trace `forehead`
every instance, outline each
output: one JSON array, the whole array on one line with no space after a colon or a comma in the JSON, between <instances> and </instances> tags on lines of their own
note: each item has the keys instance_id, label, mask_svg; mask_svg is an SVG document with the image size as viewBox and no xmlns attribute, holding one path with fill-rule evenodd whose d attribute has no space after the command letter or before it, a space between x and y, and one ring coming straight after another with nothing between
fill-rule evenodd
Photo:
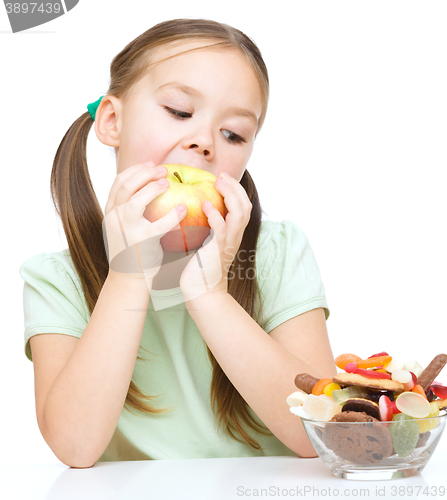
<instances>
[{"instance_id":1,"label":"forehead","mask_svg":"<svg viewBox=\"0 0 447 500\"><path fill-rule=\"evenodd\" d=\"M228 79L228 73L231 73L233 91L244 91L250 93L257 98L261 96L261 85L255 70L247 57L241 49L230 45L223 45L221 40L190 40L166 44L155 49L148 60L147 72L144 78L159 84L163 83L169 78L188 80L197 84L212 85L224 76Z\"/></svg>"}]
</instances>

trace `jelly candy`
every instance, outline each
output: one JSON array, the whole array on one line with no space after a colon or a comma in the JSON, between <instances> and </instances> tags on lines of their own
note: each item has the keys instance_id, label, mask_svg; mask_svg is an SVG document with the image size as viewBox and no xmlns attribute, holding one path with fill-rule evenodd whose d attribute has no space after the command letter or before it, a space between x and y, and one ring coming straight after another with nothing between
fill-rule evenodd
<instances>
[{"instance_id":1,"label":"jelly candy","mask_svg":"<svg viewBox=\"0 0 447 500\"><path fill-rule=\"evenodd\" d=\"M324 389L323 393L328 396L332 396L333 391L337 390L341 390L341 388L339 384L335 383L328 383L324 388Z\"/></svg>"},{"instance_id":2,"label":"jelly candy","mask_svg":"<svg viewBox=\"0 0 447 500\"><path fill-rule=\"evenodd\" d=\"M356 373L358 367L356 362L350 362L346 364L344 368L347 373Z\"/></svg>"},{"instance_id":3,"label":"jelly candy","mask_svg":"<svg viewBox=\"0 0 447 500\"><path fill-rule=\"evenodd\" d=\"M383 421L389 421L392 419L393 415L393 408L391 400L385 395L382 395L379 400L379 404L380 420Z\"/></svg>"},{"instance_id":4,"label":"jelly candy","mask_svg":"<svg viewBox=\"0 0 447 500\"><path fill-rule=\"evenodd\" d=\"M357 362L362 360L362 358L354 354L349 353L345 353L340 355L336 357L334 361L336 366L341 369L345 369L345 365L348 363L353 362Z\"/></svg>"},{"instance_id":5,"label":"jelly candy","mask_svg":"<svg viewBox=\"0 0 447 500\"><path fill-rule=\"evenodd\" d=\"M371 368L381 366L388 363L392 360L392 357L388 355L384 356L378 356L359 361L357 364L359 368Z\"/></svg>"},{"instance_id":6,"label":"jelly candy","mask_svg":"<svg viewBox=\"0 0 447 500\"><path fill-rule=\"evenodd\" d=\"M401 383L404 385L404 391L408 391L412 390L415 385L417 380L416 376L407 370L395 369L391 375L391 379Z\"/></svg>"},{"instance_id":7,"label":"jelly candy","mask_svg":"<svg viewBox=\"0 0 447 500\"><path fill-rule=\"evenodd\" d=\"M404 369L414 373L417 377L419 377L423 371L423 368L417 361L413 360L408 360L404 362Z\"/></svg>"},{"instance_id":8,"label":"jelly candy","mask_svg":"<svg viewBox=\"0 0 447 500\"><path fill-rule=\"evenodd\" d=\"M426 395L424 389L423 391L423 387L417 384L412 388L412 392L418 393L426 399L428 399Z\"/></svg>"},{"instance_id":9,"label":"jelly candy","mask_svg":"<svg viewBox=\"0 0 447 500\"><path fill-rule=\"evenodd\" d=\"M392 359L389 363L385 364L384 365L383 367L390 373L397 369L405 369L405 366L403 362L395 359Z\"/></svg>"},{"instance_id":10,"label":"jelly candy","mask_svg":"<svg viewBox=\"0 0 447 500\"><path fill-rule=\"evenodd\" d=\"M368 360L370 358L385 356L389 356L389 354L387 352L383 351L382 352L369 356Z\"/></svg>"},{"instance_id":11,"label":"jelly candy","mask_svg":"<svg viewBox=\"0 0 447 500\"><path fill-rule=\"evenodd\" d=\"M335 403L332 398L325 395L324 394L317 396L310 394L305 400L302 406L302 408L307 415L312 419L320 421L329 421L335 414L340 413L342 409L341 405Z\"/></svg>"},{"instance_id":12,"label":"jelly candy","mask_svg":"<svg viewBox=\"0 0 447 500\"><path fill-rule=\"evenodd\" d=\"M339 390L334 390L332 393L332 397L335 403L341 404L348 400L356 397L361 398L367 398L368 394L367 389L359 386L350 386Z\"/></svg>"},{"instance_id":13,"label":"jelly candy","mask_svg":"<svg viewBox=\"0 0 447 500\"><path fill-rule=\"evenodd\" d=\"M406 391L401 393L396 399L396 405L399 410L403 413L409 416L416 418L424 418L428 416L431 409L430 404L426 398L415 392L410 391Z\"/></svg>"},{"instance_id":14,"label":"jelly candy","mask_svg":"<svg viewBox=\"0 0 447 500\"><path fill-rule=\"evenodd\" d=\"M288 397L286 400L287 404L291 407L297 407L303 404L304 401L308 395L308 394L301 390L296 391L290 395Z\"/></svg>"},{"instance_id":15,"label":"jelly candy","mask_svg":"<svg viewBox=\"0 0 447 500\"><path fill-rule=\"evenodd\" d=\"M354 373L364 376L372 378L377 378L390 379L390 375L387 373L379 372L375 370L370 370L359 368L357 368L357 369Z\"/></svg>"},{"instance_id":16,"label":"jelly candy","mask_svg":"<svg viewBox=\"0 0 447 500\"><path fill-rule=\"evenodd\" d=\"M427 418L419 420L419 419L416 420L419 426L421 434L422 433L429 431L433 429L439 425L439 419L433 418ZM428 417L435 417L439 416L440 411L438 406L434 403L430 403L431 410Z\"/></svg>"},{"instance_id":17,"label":"jelly candy","mask_svg":"<svg viewBox=\"0 0 447 500\"><path fill-rule=\"evenodd\" d=\"M418 441L420 428L415 418L403 413L400 413L393 416L389 429L393 442L394 448L399 457L407 457L413 452Z\"/></svg>"},{"instance_id":18,"label":"jelly candy","mask_svg":"<svg viewBox=\"0 0 447 500\"><path fill-rule=\"evenodd\" d=\"M442 399L443 399L447 398L447 387L437 384L433 383L431 387L431 388L436 396Z\"/></svg>"},{"instance_id":19,"label":"jelly candy","mask_svg":"<svg viewBox=\"0 0 447 500\"><path fill-rule=\"evenodd\" d=\"M322 395L325 387L325 386L332 383L332 379L328 378L323 378L318 381L313 388L311 394L317 396Z\"/></svg>"}]
</instances>

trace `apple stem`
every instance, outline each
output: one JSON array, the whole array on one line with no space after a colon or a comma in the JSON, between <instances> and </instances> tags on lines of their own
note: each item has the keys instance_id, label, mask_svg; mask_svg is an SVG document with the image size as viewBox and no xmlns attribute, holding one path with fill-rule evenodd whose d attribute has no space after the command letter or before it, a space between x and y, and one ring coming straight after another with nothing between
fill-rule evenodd
<instances>
[{"instance_id":1,"label":"apple stem","mask_svg":"<svg viewBox=\"0 0 447 500\"><path fill-rule=\"evenodd\" d=\"M181 184L182 182L182 180L180 176L177 172L174 172L173 175L174 176L178 179Z\"/></svg>"}]
</instances>

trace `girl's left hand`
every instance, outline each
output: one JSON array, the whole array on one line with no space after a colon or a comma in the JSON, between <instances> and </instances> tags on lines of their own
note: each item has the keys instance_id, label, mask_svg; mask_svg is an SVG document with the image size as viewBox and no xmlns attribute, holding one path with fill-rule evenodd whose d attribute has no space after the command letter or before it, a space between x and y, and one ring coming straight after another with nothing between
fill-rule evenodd
<instances>
[{"instance_id":1,"label":"girl's left hand","mask_svg":"<svg viewBox=\"0 0 447 500\"><path fill-rule=\"evenodd\" d=\"M202 209L207 217L211 230L210 234L185 267L180 278L180 286L186 302L203 294L218 293L227 293L228 285L228 271L240 246L244 232L250 218L252 206L245 190L237 180L222 171L215 182L215 188L222 196L228 212L225 219L209 200L202 203Z\"/></svg>"}]
</instances>

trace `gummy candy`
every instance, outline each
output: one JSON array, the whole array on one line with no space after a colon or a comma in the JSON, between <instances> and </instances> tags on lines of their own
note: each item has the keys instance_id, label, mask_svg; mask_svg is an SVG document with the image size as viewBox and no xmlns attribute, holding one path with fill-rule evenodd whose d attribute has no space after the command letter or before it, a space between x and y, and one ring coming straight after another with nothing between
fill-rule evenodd
<instances>
[{"instance_id":1,"label":"gummy candy","mask_svg":"<svg viewBox=\"0 0 447 500\"><path fill-rule=\"evenodd\" d=\"M416 420L419 426L421 434L422 433L429 431L433 429L439 425L439 420L435 418L428 418L420 420L418 419ZM431 409L428 417L435 417L439 416L440 411L438 406L434 403L435 404L430 404Z\"/></svg>"},{"instance_id":2,"label":"gummy candy","mask_svg":"<svg viewBox=\"0 0 447 500\"><path fill-rule=\"evenodd\" d=\"M369 356L368 360L370 358L385 356L389 356L389 354L387 352L383 351L382 352Z\"/></svg>"},{"instance_id":3,"label":"gummy candy","mask_svg":"<svg viewBox=\"0 0 447 500\"><path fill-rule=\"evenodd\" d=\"M332 398L325 395L324 394L317 396L310 394L305 400L302 406L302 408L309 417L316 420L323 421L329 421L335 414L340 413L342 409L341 405L335 403Z\"/></svg>"},{"instance_id":4,"label":"gummy candy","mask_svg":"<svg viewBox=\"0 0 447 500\"><path fill-rule=\"evenodd\" d=\"M403 413L412 417L417 418L424 418L428 416L430 412L430 404L426 398L415 392L410 391L406 391L401 393L396 399L396 405L399 410Z\"/></svg>"},{"instance_id":5,"label":"gummy candy","mask_svg":"<svg viewBox=\"0 0 447 500\"><path fill-rule=\"evenodd\" d=\"M384 356L377 356L363 360L357 362L357 366L364 369L369 368L377 367L388 363L392 360L392 357L388 355Z\"/></svg>"},{"instance_id":6,"label":"gummy candy","mask_svg":"<svg viewBox=\"0 0 447 500\"><path fill-rule=\"evenodd\" d=\"M427 397L424 390L423 391L423 387L417 384L412 388L412 392L418 393L426 399L427 399Z\"/></svg>"},{"instance_id":7,"label":"gummy candy","mask_svg":"<svg viewBox=\"0 0 447 500\"><path fill-rule=\"evenodd\" d=\"M365 388L358 386L349 386L343 389L333 391L332 394L333 399L336 403L341 404L349 399L357 397L363 398L367 398L368 392Z\"/></svg>"},{"instance_id":8,"label":"gummy candy","mask_svg":"<svg viewBox=\"0 0 447 500\"><path fill-rule=\"evenodd\" d=\"M345 353L340 355L336 357L334 361L336 366L341 369L345 369L345 366L347 363L354 362L362 361L362 358L354 354L349 353Z\"/></svg>"},{"instance_id":9,"label":"gummy candy","mask_svg":"<svg viewBox=\"0 0 447 500\"><path fill-rule=\"evenodd\" d=\"M379 400L379 404L380 420L383 421L389 421L392 419L393 413L393 408L391 400L385 395L382 395Z\"/></svg>"},{"instance_id":10,"label":"gummy candy","mask_svg":"<svg viewBox=\"0 0 447 500\"><path fill-rule=\"evenodd\" d=\"M447 387L433 383L431 387L435 395L440 398L443 399L447 398Z\"/></svg>"},{"instance_id":11,"label":"gummy candy","mask_svg":"<svg viewBox=\"0 0 447 500\"><path fill-rule=\"evenodd\" d=\"M290 395L288 397L286 400L287 404L292 407L296 407L302 405L308 394L301 390L296 391Z\"/></svg>"},{"instance_id":12,"label":"gummy candy","mask_svg":"<svg viewBox=\"0 0 447 500\"><path fill-rule=\"evenodd\" d=\"M347 373L356 373L358 367L356 362L350 362L346 364L344 368Z\"/></svg>"},{"instance_id":13,"label":"gummy candy","mask_svg":"<svg viewBox=\"0 0 447 500\"><path fill-rule=\"evenodd\" d=\"M330 378L323 378L318 381L315 385L312 390L312 395L318 396L322 394L324 390L325 386L332 383L332 379Z\"/></svg>"},{"instance_id":14,"label":"gummy candy","mask_svg":"<svg viewBox=\"0 0 447 500\"><path fill-rule=\"evenodd\" d=\"M383 367L390 373L397 369L405 369L405 366L403 362L399 360L393 359L388 363L386 365L385 363Z\"/></svg>"},{"instance_id":15,"label":"gummy candy","mask_svg":"<svg viewBox=\"0 0 447 500\"><path fill-rule=\"evenodd\" d=\"M410 391L416 385L417 377L408 370L397 369L392 372L391 376L392 380L402 383L405 391Z\"/></svg>"},{"instance_id":16,"label":"gummy candy","mask_svg":"<svg viewBox=\"0 0 447 500\"><path fill-rule=\"evenodd\" d=\"M387 373L379 372L376 370L370 370L359 368L354 372L357 374L372 378L377 378L390 379L390 375Z\"/></svg>"},{"instance_id":17,"label":"gummy candy","mask_svg":"<svg viewBox=\"0 0 447 500\"><path fill-rule=\"evenodd\" d=\"M419 438L420 428L415 418L404 413L400 413L393 416L391 425L389 427L389 431L392 437L394 448L399 457L407 457L413 452Z\"/></svg>"},{"instance_id":18,"label":"gummy candy","mask_svg":"<svg viewBox=\"0 0 447 500\"><path fill-rule=\"evenodd\" d=\"M337 390L341 390L341 388L339 384L335 383L330 383L324 387L324 389L323 393L328 396L332 396L333 391Z\"/></svg>"}]
</instances>

